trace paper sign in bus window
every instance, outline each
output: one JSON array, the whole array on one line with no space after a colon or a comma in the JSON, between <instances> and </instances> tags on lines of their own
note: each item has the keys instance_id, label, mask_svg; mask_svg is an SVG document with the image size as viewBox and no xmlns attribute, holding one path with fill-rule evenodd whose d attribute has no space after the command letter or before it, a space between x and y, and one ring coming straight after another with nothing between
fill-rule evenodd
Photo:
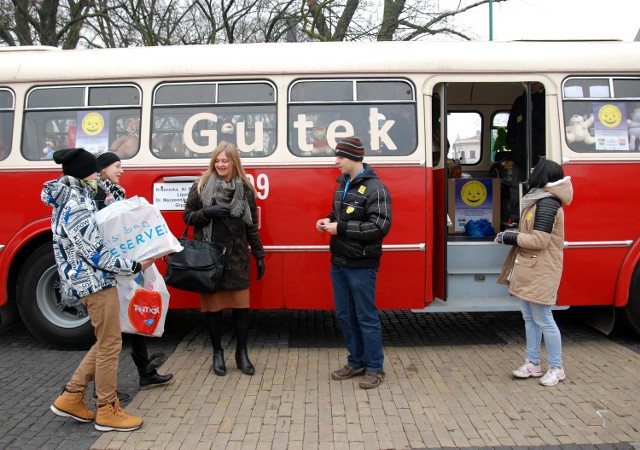
<instances>
[{"instance_id":1,"label":"paper sign in bus window","mask_svg":"<svg viewBox=\"0 0 640 450\"><path fill-rule=\"evenodd\" d=\"M109 111L82 111L77 113L77 122L78 126L76 132L76 146L83 148L93 153L101 153L109 150L109 145L108 127L109 121Z\"/></svg>"}]
</instances>

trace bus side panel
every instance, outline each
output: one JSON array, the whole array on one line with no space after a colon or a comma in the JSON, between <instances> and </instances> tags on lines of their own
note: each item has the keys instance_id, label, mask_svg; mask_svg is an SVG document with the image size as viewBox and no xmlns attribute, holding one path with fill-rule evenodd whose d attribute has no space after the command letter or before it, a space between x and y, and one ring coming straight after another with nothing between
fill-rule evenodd
<instances>
[{"instance_id":1,"label":"bus side panel","mask_svg":"<svg viewBox=\"0 0 640 450\"><path fill-rule=\"evenodd\" d=\"M565 240L570 244L578 242L594 243L612 241L617 242L637 240L640 211L632 205L633 189L630 185L631 180L638 179L637 164L595 164L571 163L563 166L564 174L571 177L574 191L573 201L569 206L565 206ZM630 248L616 247L604 244L600 247L590 248L567 248L564 253L564 268L558 303L562 305L613 305L613 297L620 268Z\"/></svg>"},{"instance_id":2,"label":"bus side panel","mask_svg":"<svg viewBox=\"0 0 640 450\"><path fill-rule=\"evenodd\" d=\"M341 174L336 169L323 167L304 169L250 169L246 171L256 177L263 172L269 179L269 194L265 200L257 200L262 209L262 222L261 237L269 252L269 246L276 246L282 253L282 266L273 268L281 271L275 280L283 286L286 309L333 309L333 299L330 274L329 234L316 232L315 222L331 212L334 189L337 185L336 178ZM418 245L425 242L425 197L424 168L373 167L392 194L392 225L390 234L384 239L384 245ZM378 276L378 307L383 308L407 309L424 307L425 291L425 253L416 249L409 251L385 250ZM271 305L278 302L266 287L261 305ZM263 281L269 277L269 257L267 257L267 273ZM300 249L295 246L310 246L314 249Z\"/></svg>"},{"instance_id":3,"label":"bus side panel","mask_svg":"<svg viewBox=\"0 0 640 450\"><path fill-rule=\"evenodd\" d=\"M620 264L629 249L623 248L595 249L576 248L569 248L564 250L564 268L561 283L558 294L558 305L577 306L612 305Z\"/></svg>"},{"instance_id":4,"label":"bus side panel","mask_svg":"<svg viewBox=\"0 0 640 450\"><path fill-rule=\"evenodd\" d=\"M30 174L25 174L21 172L1 171L0 176L2 180L0 187L0 198L5 199L6 205L13 205L3 209L3 215L0 221L0 244L7 246L0 253L0 269L2 273L0 279L2 290L0 297L0 305L4 305L14 294L7 292L9 270L14 258L24 246L28 244L29 240L51 229L50 218L51 209L43 204L40 199L40 195L44 182L57 176L51 173L41 172Z\"/></svg>"},{"instance_id":5,"label":"bus side panel","mask_svg":"<svg viewBox=\"0 0 640 450\"><path fill-rule=\"evenodd\" d=\"M262 188L258 188L258 205L260 209L260 234L267 251L265 277L260 281L256 281L255 262L251 260L251 306L257 308L284 308L319 309L333 307L330 277L329 235L315 231L315 222L330 212L338 171L331 165L315 168L248 168L247 172L256 180L262 175ZM425 242L425 168L374 167L391 192L393 213L391 231L384 241L384 245L410 245L417 249L387 250L383 256L378 281L378 303L381 308L423 308L425 296L425 253L416 248ZM25 223L50 215L50 209L41 202L39 198L43 183L60 175L59 170L33 171L28 174L13 172L4 172L0 193L25 208L11 208L0 223L0 242L8 242ZM204 171L192 168L178 169L157 167L152 170L129 167L125 164L126 174L122 181L128 196L140 195L153 202L153 185L167 176L197 176ZM199 295L171 289L170 308L199 308ZM184 230L181 211L162 211L174 235L181 236ZM164 263L157 261L162 273L165 269ZM268 179L268 190L263 187Z\"/></svg>"}]
</instances>

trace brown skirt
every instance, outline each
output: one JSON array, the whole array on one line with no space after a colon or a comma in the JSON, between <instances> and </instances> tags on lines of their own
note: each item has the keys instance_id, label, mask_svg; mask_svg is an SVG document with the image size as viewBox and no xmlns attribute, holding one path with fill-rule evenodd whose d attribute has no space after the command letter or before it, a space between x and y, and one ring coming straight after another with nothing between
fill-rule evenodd
<instances>
[{"instance_id":1,"label":"brown skirt","mask_svg":"<svg viewBox=\"0 0 640 450\"><path fill-rule=\"evenodd\" d=\"M249 308L249 299L250 301L249 289L241 289L243 290L219 291L213 294L201 294L201 312L216 312L228 308Z\"/></svg>"}]
</instances>

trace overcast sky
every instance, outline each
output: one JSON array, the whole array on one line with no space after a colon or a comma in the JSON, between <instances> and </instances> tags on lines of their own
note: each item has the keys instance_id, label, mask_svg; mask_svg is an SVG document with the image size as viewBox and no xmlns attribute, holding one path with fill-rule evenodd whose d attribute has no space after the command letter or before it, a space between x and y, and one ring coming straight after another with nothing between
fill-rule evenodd
<instances>
[{"instance_id":1,"label":"overcast sky","mask_svg":"<svg viewBox=\"0 0 640 450\"><path fill-rule=\"evenodd\" d=\"M508 0L506 3L493 3L493 40L542 39L619 39L627 41L633 41L640 28L640 0ZM479 40L489 40L489 5L483 5L461 15L455 21L455 25L465 29ZM454 8L458 3L467 4L473 2L468 0L435 0L440 2L440 8Z\"/></svg>"}]
</instances>

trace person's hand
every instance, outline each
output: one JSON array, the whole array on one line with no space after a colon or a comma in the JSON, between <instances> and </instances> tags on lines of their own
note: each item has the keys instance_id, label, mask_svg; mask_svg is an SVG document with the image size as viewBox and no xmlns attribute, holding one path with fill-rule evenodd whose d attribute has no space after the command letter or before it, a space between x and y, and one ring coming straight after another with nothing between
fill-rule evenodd
<instances>
[{"instance_id":1,"label":"person's hand","mask_svg":"<svg viewBox=\"0 0 640 450\"><path fill-rule=\"evenodd\" d=\"M140 262L142 269L142 271L146 270L149 267L153 264L154 264L155 260L154 258L149 258L151 259L148 259L141 261Z\"/></svg>"},{"instance_id":2,"label":"person's hand","mask_svg":"<svg viewBox=\"0 0 640 450\"><path fill-rule=\"evenodd\" d=\"M326 224L327 224L331 221L327 218L321 218L323 219L319 219L316 223L316 230L319 232L324 232L325 230Z\"/></svg>"},{"instance_id":3,"label":"person's hand","mask_svg":"<svg viewBox=\"0 0 640 450\"><path fill-rule=\"evenodd\" d=\"M504 232L500 232L498 233L497 233L495 238L494 241L495 243L502 244L503 242L503 236Z\"/></svg>"},{"instance_id":4,"label":"person's hand","mask_svg":"<svg viewBox=\"0 0 640 450\"><path fill-rule=\"evenodd\" d=\"M110 195L107 195L104 202L105 206L109 206L111 204L115 202L115 198L113 194L108 194Z\"/></svg>"},{"instance_id":5,"label":"person's hand","mask_svg":"<svg viewBox=\"0 0 640 450\"><path fill-rule=\"evenodd\" d=\"M338 222L329 222L325 224L323 228L324 231L327 232L332 235L337 235L337 230Z\"/></svg>"},{"instance_id":6,"label":"person's hand","mask_svg":"<svg viewBox=\"0 0 640 450\"><path fill-rule=\"evenodd\" d=\"M264 274L265 270L264 258L258 258L257 260L256 258L257 276L257 280L261 280Z\"/></svg>"},{"instance_id":7,"label":"person's hand","mask_svg":"<svg viewBox=\"0 0 640 450\"><path fill-rule=\"evenodd\" d=\"M230 208L226 206L218 205L213 205L207 207L203 209L203 214L206 218L210 219L214 217L222 217L229 216L230 212Z\"/></svg>"}]
</instances>

